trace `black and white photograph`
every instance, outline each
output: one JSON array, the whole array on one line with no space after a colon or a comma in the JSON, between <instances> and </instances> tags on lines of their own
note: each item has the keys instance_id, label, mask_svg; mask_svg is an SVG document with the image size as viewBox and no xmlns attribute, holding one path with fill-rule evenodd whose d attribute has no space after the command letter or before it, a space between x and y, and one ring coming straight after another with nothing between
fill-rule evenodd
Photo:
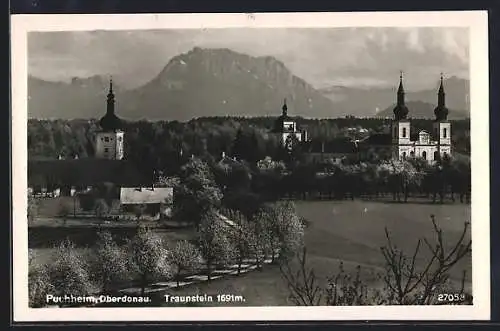
<instances>
[{"instance_id":1,"label":"black and white photograph","mask_svg":"<svg viewBox=\"0 0 500 331\"><path fill-rule=\"evenodd\" d=\"M13 174L14 309L19 319L40 321L65 320L248 320L489 319L489 230L488 53L487 14L480 12L367 13L96 15L21 15L12 18Z\"/></svg>"}]
</instances>

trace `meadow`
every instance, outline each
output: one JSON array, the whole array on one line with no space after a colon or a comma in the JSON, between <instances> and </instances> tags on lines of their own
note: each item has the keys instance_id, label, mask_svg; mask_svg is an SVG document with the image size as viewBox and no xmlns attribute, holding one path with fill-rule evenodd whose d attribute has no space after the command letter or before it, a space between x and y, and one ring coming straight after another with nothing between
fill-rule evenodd
<instances>
[{"instance_id":1,"label":"meadow","mask_svg":"<svg viewBox=\"0 0 500 331\"><path fill-rule=\"evenodd\" d=\"M451 247L457 240L463 228L463 223L470 220L470 204L432 204L421 201L414 201L407 203L394 203L387 201L296 201L297 212L308 220L308 225L305 231L305 240L308 256L308 266L314 269L319 281L326 284L326 279L338 272L341 260L347 273L353 273L357 265L361 266L362 280L371 286L381 286L377 273L383 272L384 259L379 248L386 243L384 228L388 228L395 244L411 256L419 238L427 238L432 242L434 234L430 214L435 215L437 222L444 232L445 242ZM258 306L293 305L288 296L288 290L277 266L270 265L259 271L187 287L176 290L172 290L172 294L184 295L201 294L215 295L220 294L240 295L245 298L245 302L231 304ZM67 229L47 229L40 228L34 232L30 229L30 246L35 249L40 262L50 260L51 249L47 242L53 243L64 236L63 231L75 241L92 238L92 229L73 228L69 234ZM450 270L452 283L459 284L463 270L467 270L466 289L471 287L471 258L467 257ZM162 229L158 231L167 242L191 237L193 233L189 230ZM417 268L425 263L427 247L423 247L421 256L417 261ZM157 295L156 304L163 304L163 295ZM85 245L82 240L79 245L83 250Z\"/></svg>"}]
</instances>

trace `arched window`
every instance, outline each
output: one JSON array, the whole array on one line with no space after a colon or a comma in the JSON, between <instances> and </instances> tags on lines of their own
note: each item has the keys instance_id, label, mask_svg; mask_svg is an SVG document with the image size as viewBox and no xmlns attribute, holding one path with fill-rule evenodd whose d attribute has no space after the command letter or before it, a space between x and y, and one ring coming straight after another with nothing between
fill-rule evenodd
<instances>
[{"instance_id":1,"label":"arched window","mask_svg":"<svg viewBox=\"0 0 500 331\"><path fill-rule=\"evenodd\" d=\"M427 159L427 155L426 151L423 151L422 153L422 157L425 161Z\"/></svg>"},{"instance_id":2,"label":"arched window","mask_svg":"<svg viewBox=\"0 0 500 331\"><path fill-rule=\"evenodd\" d=\"M403 128L402 135L403 138L406 138L406 133L407 135L406 128Z\"/></svg>"},{"instance_id":3,"label":"arched window","mask_svg":"<svg viewBox=\"0 0 500 331\"><path fill-rule=\"evenodd\" d=\"M402 159L405 160L407 155L406 151L405 153L404 151L402 154Z\"/></svg>"},{"instance_id":4,"label":"arched window","mask_svg":"<svg viewBox=\"0 0 500 331\"><path fill-rule=\"evenodd\" d=\"M447 138L447 128L443 128L443 138Z\"/></svg>"},{"instance_id":5,"label":"arched window","mask_svg":"<svg viewBox=\"0 0 500 331\"><path fill-rule=\"evenodd\" d=\"M394 127L394 131L393 129L394 133L394 138L397 138L397 127Z\"/></svg>"},{"instance_id":6,"label":"arched window","mask_svg":"<svg viewBox=\"0 0 500 331\"><path fill-rule=\"evenodd\" d=\"M411 151L410 154L411 157L413 158L415 154L415 152L413 151Z\"/></svg>"},{"instance_id":7,"label":"arched window","mask_svg":"<svg viewBox=\"0 0 500 331\"><path fill-rule=\"evenodd\" d=\"M434 160L438 160L439 159L439 155L438 151L435 151L434 154Z\"/></svg>"},{"instance_id":8,"label":"arched window","mask_svg":"<svg viewBox=\"0 0 500 331\"><path fill-rule=\"evenodd\" d=\"M446 159L448 159L448 155L447 152L444 152L443 154L443 158Z\"/></svg>"}]
</instances>

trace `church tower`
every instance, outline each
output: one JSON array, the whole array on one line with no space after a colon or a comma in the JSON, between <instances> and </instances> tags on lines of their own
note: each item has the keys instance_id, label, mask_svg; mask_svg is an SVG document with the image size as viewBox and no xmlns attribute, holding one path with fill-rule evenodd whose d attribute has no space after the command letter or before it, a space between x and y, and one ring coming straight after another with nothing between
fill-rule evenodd
<instances>
[{"instance_id":1,"label":"church tower","mask_svg":"<svg viewBox=\"0 0 500 331\"><path fill-rule=\"evenodd\" d=\"M110 78L109 91L107 97L107 110L105 115L101 118L99 122L101 129L96 136L96 147L95 158L101 158L119 160L123 159L124 155L124 150L123 146L124 142L124 133L122 130L122 122L115 114L115 98L113 90L113 83Z\"/></svg>"},{"instance_id":2,"label":"church tower","mask_svg":"<svg viewBox=\"0 0 500 331\"><path fill-rule=\"evenodd\" d=\"M402 159L409 156L411 147L410 134L410 122L407 118L409 111L405 103L405 93L403 85L403 76L401 71L399 85L397 92L397 101L396 106L393 111L394 117L391 127L392 145L392 155L394 159Z\"/></svg>"},{"instance_id":3,"label":"church tower","mask_svg":"<svg viewBox=\"0 0 500 331\"><path fill-rule=\"evenodd\" d=\"M435 116L435 120L433 123L433 133L434 139L437 143L438 147L438 154L440 157L451 156L451 125L447 118L449 112L445 104L445 93L443 83L443 75L441 75L440 80L440 84L438 92L438 102L437 106L434 111Z\"/></svg>"},{"instance_id":4,"label":"church tower","mask_svg":"<svg viewBox=\"0 0 500 331\"><path fill-rule=\"evenodd\" d=\"M289 117L288 112L288 108L286 99L285 98L282 107L282 113L275 123L274 132L280 134L281 142L285 146L290 143L292 138L293 140L295 137L298 142L304 141L306 137L306 133L299 130L297 123L293 118Z\"/></svg>"}]
</instances>

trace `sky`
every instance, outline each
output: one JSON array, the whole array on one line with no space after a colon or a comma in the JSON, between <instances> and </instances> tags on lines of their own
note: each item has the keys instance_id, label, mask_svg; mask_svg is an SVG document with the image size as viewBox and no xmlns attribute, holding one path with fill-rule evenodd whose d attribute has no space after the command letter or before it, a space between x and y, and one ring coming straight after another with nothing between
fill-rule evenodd
<instances>
[{"instance_id":1,"label":"sky","mask_svg":"<svg viewBox=\"0 0 500 331\"><path fill-rule=\"evenodd\" d=\"M214 48L227 48L253 56L273 56L280 60L295 74L317 88L336 86L381 87L394 86L398 79L400 70L405 74L405 88L414 90L432 88L442 71L446 77L456 76L469 79L469 41L467 28L372 28L309 28L293 29L278 28L270 29L256 28L165 30L101 31L65 32L31 32L28 37L28 70L30 75L53 81L68 81L73 77L86 77L96 75L112 75L114 80L123 87L132 88L145 84L159 73L172 57L190 51L193 47Z\"/></svg>"}]
</instances>

